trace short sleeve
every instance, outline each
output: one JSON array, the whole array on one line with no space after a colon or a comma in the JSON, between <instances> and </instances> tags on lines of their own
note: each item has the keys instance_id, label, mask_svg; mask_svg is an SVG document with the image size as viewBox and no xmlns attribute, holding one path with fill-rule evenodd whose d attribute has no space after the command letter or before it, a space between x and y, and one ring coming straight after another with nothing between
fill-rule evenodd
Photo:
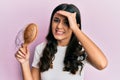
<instances>
[{"instance_id":1,"label":"short sleeve","mask_svg":"<svg viewBox=\"0 0 120 80\"><path fill-rule=\"evenodd\" d=\"M45 46L45 42L40 43L42 44L37 45L35 49L34 54L32 65L32 67L39 68L40 57L42 56L42 53Z\"/></svg>"}]
</instances>

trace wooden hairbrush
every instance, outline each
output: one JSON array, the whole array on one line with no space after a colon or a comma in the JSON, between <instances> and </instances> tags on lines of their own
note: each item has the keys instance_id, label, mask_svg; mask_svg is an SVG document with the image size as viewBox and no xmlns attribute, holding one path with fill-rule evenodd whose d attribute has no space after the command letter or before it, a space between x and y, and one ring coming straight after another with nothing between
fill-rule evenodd
<instances>
[{"instance_id":1,"label":"wooden hairbrush","mask_svg":"<svg viewBox=\"0 0 120 80\"><path fill-rule=\"evenodd\" d=\"M31 23L25 28L23 36L24 43L22 44L25 46L27 46L34 41L38 33L38 26L36 24L32 23Z\"/></svg>"}]
</instances>

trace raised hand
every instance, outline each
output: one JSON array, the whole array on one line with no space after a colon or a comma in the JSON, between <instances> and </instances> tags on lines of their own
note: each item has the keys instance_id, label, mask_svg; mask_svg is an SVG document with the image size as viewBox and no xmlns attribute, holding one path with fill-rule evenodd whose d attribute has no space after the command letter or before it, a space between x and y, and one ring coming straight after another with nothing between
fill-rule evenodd
<instances>
[{"instance_id":1,"label":"raised hand","mask_svg":"<svg viewBox=\"0 0 120 80\"><path fill-rule=\"evenodd\" d=\"M66 11L61 10L57 12L59 14L64 16L68 18L70 28L73 30L76 28L78 28L78 25L76 21L76 11L75 13L71 13Z\"/></svg>"},{"instance_id":2,"label":"raised hand","mask_svg":"<svg viewBox=\"0 0 120 80\"><path fill-rule=\"evenodd\" d=\"M19 50L16 52L15 56L18 61L22 64L26 62L29 62L30 54L29 50L28 49L25 45L22 45L20 49L19 47Z\"/></svg>"}]
</instances>

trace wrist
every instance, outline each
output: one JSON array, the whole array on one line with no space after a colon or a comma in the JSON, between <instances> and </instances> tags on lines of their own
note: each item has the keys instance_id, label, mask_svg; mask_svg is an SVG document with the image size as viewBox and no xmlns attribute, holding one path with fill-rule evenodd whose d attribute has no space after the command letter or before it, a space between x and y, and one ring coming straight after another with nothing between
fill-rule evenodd
<instances>
[{"instance_id":1,"label":"wrist","mask_svg":"<svg viewBox=\"0 0 120 80\"><path fill-rule=\"evenodd\" d=\"M22 63L20 63L22 67L23 66L28 66L30 62L28 61L30 60L26 61Z\"/></svg>"},{"instance_id":2,"label":"wrist","mask_svg":"<svg viewBox=\"0 0 120 80\"><path fill-rule=\"evenodd\" d=\"M73 28L72 29L73 33L75 33L81 30L79 28L77 25Z\"/></svg>"}]
</instances>

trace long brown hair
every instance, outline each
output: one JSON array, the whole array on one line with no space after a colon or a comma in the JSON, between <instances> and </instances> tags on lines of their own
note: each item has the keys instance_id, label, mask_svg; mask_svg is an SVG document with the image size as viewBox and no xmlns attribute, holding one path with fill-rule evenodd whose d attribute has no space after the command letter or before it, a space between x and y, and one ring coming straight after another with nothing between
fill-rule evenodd
<instances>
[{"instance_id":1,"label":"long brown hair","mask_svg":"<svg viewBox=\"0 0 120 80\"><path fill-rule=\"evenodd\" d=\"M74 5L72 4L61 4L57 6L53 11L51 17L49 31L47 36L46 37L47 43L43 51L43 55L40 59L40 65L39 63L41 73L42 72L46 71L50 68L52 68L52 61L55 59L55 55L57 51L57 41L54 37L52 33L52 20L54 15L57 11L62 10L67 11L72 13L76 12L76 18L77 24L80 24L79 30L80 28L81 30L81 21L79 9ZM82 70L83 66L82 60L83 60L85 59L85 54L83 50L82 52L82 47L79 43L79 42L74 34L72 33L71 39L67 47L64 60L64 66L63 70L66 71L68 71L72 73L73 74L77 73L75 72L79 70L79 66L81 66L81 70ZM83 58L84 59L81 60L77 58L81 56L82 56Z\"/></svg>"}]
</instances>

